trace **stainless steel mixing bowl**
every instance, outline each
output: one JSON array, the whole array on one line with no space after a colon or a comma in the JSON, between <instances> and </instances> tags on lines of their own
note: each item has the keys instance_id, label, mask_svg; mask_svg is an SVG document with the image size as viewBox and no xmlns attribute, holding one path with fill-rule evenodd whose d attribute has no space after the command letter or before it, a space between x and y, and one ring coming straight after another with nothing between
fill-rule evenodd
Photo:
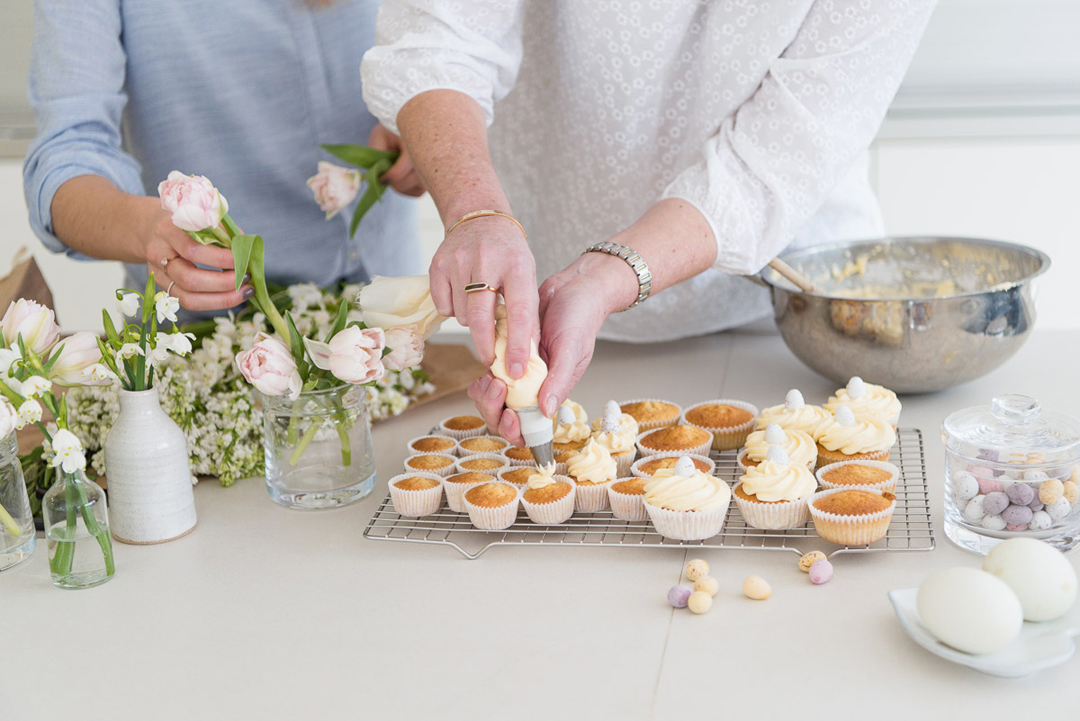
<instances>
[{"instance_id":1,"label":"stainless steel mixing bowl","mask_svg":"<svg viewBox=\"0 0 1080 721\"><path fill-rule=\"evenodd\" d=\"M1021 347L1035 323L1032 281L1047 270L1051 260L1040 251L1016 244L969 238L937 237L900 237L812 247L783 254L781 258L810 279L818 292L804 293L769 267L760 275L772 292L776 323L787 346L810 368L842 385L854 374L904 394L936 391L977 378L998 367Z\"/></svg>"}]
</instances>

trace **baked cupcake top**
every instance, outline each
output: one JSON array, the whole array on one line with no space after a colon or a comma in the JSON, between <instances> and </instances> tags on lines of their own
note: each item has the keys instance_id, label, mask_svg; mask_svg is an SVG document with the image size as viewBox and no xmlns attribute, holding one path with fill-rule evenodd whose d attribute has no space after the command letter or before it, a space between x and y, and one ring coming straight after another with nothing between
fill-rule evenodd
<instances>
[{"instance_id":1,"label":"baked cupcake top","mask_svg":"<svg viewBox=\"0 0 1080 721\"><path fill-rule=\"evenodd\" d=\"M491 458L469 458L458 461L458 467L472 471L488 471L497 469L503 467L504 463L499 460Z\"/></svg>"},{"instance_id":2,"label":"baked cupcake top","mask_svg":"<svg viewBox=\"0 0 1080 721\"><path fill-rule=\"evenodd\" d=\"M526 484L529 478L536 470L526 467L519 467L503 471L500 475L501 479L510 483L520 485Z\"/></svg>"},{"instance_id":3,"label":"baked cupcake top","mask_svg":"<svg viewBox=\"0 0 1080 721\"><path fill-rule=\"evenodd\" d=\"M512 486L502 483L492 483L488 482L470 489L465 494L465 499L476 506L493 508L500 507L512 502L517 497L517 492Z\"/></svg>"},{"instance_id":4,"label":"baked cupcake top","mask_svg":"<svg viewBox=\"0 0 1080 721\"><path fill-rule=\"evenodd\" d=\"M889 470L881 467L868 465L856 462L847 462L849 463L836 464L832 467L826 467L822 469L821 476L823 480L836 485L876 485L890 480L895 474Z\"/></svg>"},{"instance_id":5,"label":"baked cupcake top","mask_svg":"<svg viewBox=\"0 0 1080 721\"><path fill-rule=\"evenodd\" d=\"M856 417L848 406L839 405L831 420L820 428L817 442L826 450L839 452L848 455L884 451L890 450L896 441L896 434L890 424L877 418L866 416Z\"/></svg>"},{"instance_id":6,"label":"baked cupcake top","mask_svg":"<svg viewBox=\"0 0 1080 721\"><path fill-rule=\"evenodd\" d=\"M443 436L428 436L416 439L412 442L410 447L416 452L421 453L439 453L446 452L454 446L455 442L453 439Z\"/></svg>"},{"instance_id":7,"label":"baked cupcake top","mask_svg":"<svg viewBox=\"0 0 1080 721\"><path fill-rule=\"evenodd\" d=\"M566 463L581 449L569 449L567 450L563 450L555 454L554 460L558 463Z\"/></svg>"},{"instance_id":8,"label":"baked cupcake top","mask_svg":"<svg viewBox=\"0 0 1080 721\"><path fill-rule=\"evenodd\" d=\"M496 453L504 450L509 446L508 442L500 438L489 436L479 436L481 437L470 438L460 441L459 446L470 453Z\"/></svg>"},{"instance_id":9,"label":"baked cupcake top","mask_svg":"<svg viewBox=\"0 0 1080 721\"><path fill-rule=\"evenodd\" d=\"M662 469L667 469L674 468L680 457L676 456L666 456L668 457L653 458L643 462L637 467L638 471L647 475L653 475ZM713 468L700 459L690 459L696 469L704 473L709 473Z\"/></svg>"},{"instance_id":10,"label":"baked cupcake top","mask_svg":"<svg viewBox=\"0 0 1080 721\"><path fill-rule=\"evenodd\" d=\"M591 431L589 426L586 422L578 420L570 407L562 405L553 421L553 442L557 444L582 444L590 438Z\"/></svg>"},{"instance_id":11,"label":"baked cupcake top","mask_svg":"<svg viewBox=\"0 0 1080 721\"><path fill-rule=\"evenodd\" d=\"M571 486L567 483L558 481L549 484L539 488L531 488L527 487L523 494L523 499L529 503L538 504L550 503L563 498L571 491Z\"/></svg>"},{"instance_id":12,"label":"baked cupcake top","mask_svg":"<svg viewBox=\"0 0 1080 721\"><path fill-rule=\"evenodd\" d=\"M602 419L600 431L592 435L593 440L607 449L613 454L622 454L634 451L636 437L629 437L623 432L620 418L621 414L607 415Z\"/></svg>"},{"instance_id":13,"label":"baked cupcake top","mask_svg":"<svg viewBox=\"0 0 1080 721\"><path fill-rule=\"evenodd\" d=\"M894 425L901 412L903 406L894 392L882 386L864 382L859 376L853 376L845 388L838 389L823 407L833 413L841 404L849 407L856 416L864 415L878 419Z\"/></svg>"},{"instance_id":14,"label":"baked cupcake top","mask_svg":"<svg viewBox=\"0 0 1080 721\"><path fill-rule=\"evenodd\" d=\"M478 417L469 415L450 417L443 422L443 426L448 429L458 431L465 431L474 430L485 425L484 419Z\"/></svg>"},{"instance_id":15,"label":"baked cupcake top","mask_svg":"<svg viewBox=\"0 0 1080 721\"><path fill-rule=\"evenodd\" d=\"M745 444L747 458L759 463L765 460L770 447L777 446L783 449L791 462L796 463L808 464L815 460L817 455L817 449L814 439L804 431L792 430L785 430L778 424L772 423L763 430L754 431L749 435Z\"/></svg>"},{"instance_id":16,"label":"baked cupcake top","mask_svg":"<svg viewBox=\"0 0 1080 721\"><path fill-rule=\"evenodd\" d=\"M534 460L530 449L526 447L515 447L517 446L508 448L503 452L508 458L519 461L532 461Z\"/></svg>"},{"instance_id":17,"label":"baked cupcake top","mask_svg":"<svg viewBox=\"0 0 1080 721\"><path fill-rule=\"evenodd\" d=\"M779 446L773 446L768 453L768 457L756 466L748 468L740 479L741 483L739 487L744 494L764 502L784 502L795 501L806 498L813 494L817 487L817 480L805 463L792 463Z\"/></svg>"},{"instance_id":18,"label":"baked cupcake top","mask_svg":"<svg viewBox=\"0 0 1080 721\"><path fill-rule=\"evenodd\" d=\"M573 452L567 463L567 472L581 485L593 485L605 483L614 479L617 472L617 465L609 451L591 439L581 451Z\"/></svg>"},{"instance_id":19,"label":"baked cupcake top","mask_svg":"<svg viewBox=\"0 0 1080 721\"><path fill-rule=\"evenodd\" d=\"M678 417L680 413L679 407L669 402L657 400L644 400L625 403L620 406L622 412L630 415L639 423L645 423L667 421Z\"/></svg>"},{"instance_id":20,"label":"baked cupcake top","mask_svg":"<svg viewBox=\"0 0 1080 721\"><path fill-rule=\"evenodd\" d=\"M437 470L453 465L455 461L453 457L437 454L412 456L405 461L406 466L419 470Z\"/></svg>"},{"instance_id":21,"label":"baked cupcake top","mask_svg":"<svg viewBox=\"0 0 1080 721\"><path fill-rule=\"evenodd\" d=\"M414 491L427 490L435 487L440 484L433 479L416 476L401 479L393 484L396 488L407 491Z\"/></svg>"},{"instance_id":22,"label":"baked cupcake top","mask_svg":"<svg viewBox=\"0 0 1080 721\"><path fill-rule=\"evenodd\" d=\"M648 479L644 487L644 502L653 506L675 511L704 511L724 507L730 500L731 492L727 484L717 477L705 474L688 464L681 468L678 463L675 468L662 469Z\"/></svg>"},{"instance_id":23,"label":"baked cupcake top","mask_svg":"<svg viewBox=\"0 0 1080 721\"><path fill-rule=\"evenodd\" d=\"M799 430L807 433L816 440L818 428L832 417L830 413L820 406L806 404L800 391L792 388L788 393L783 404L766 408L760 413L757 422L757 429L763 430L771 423L776 423L786 430Z\"/></svg>"},{"instance_id":24,"label":"baked cupcake top","mask_svg":"<svg viewBox=\"0 0 1080 721\"><path fill-rule=\"evenodd\" d=\"M445 479L445 482L466 484L496 481L494 477L488 474L476 471L470 471L464 473L453 475Z\"/></svg>"},{"instance_id":25,"label":"baked cupcake top","mask_svg":"<svg viewBox=\"0 0 1080 721\"><path fill-rule=\"evenodd\" d=\"M681 424L654 430L643 435L639 442L643 447L660 452L687 450L699 447L707 443L711 443L712 434L700 428L685 424Z\"/></svg>"},{"instance_id":26,"label":"baked cupcake top","mask_svg":"<svg viewBox=\"0 0 1080 721\"><path fill-rule=\"evenodd\" d=\"M855 516L875 514L888 509L896 499L895 495L887 492L881 494L859 489L847 489L832 493L824 494L812 502L813 507L820 511L842 516Z\"/></svg>"},{"instance_id":27,"label":"baked cupcake top","mask_svg":"<svg viewBox=\"0 0 1080 721\"><path fill-rule=\"evenodd\" d=\"M736 406L720 403L705 403L689 409L685 414L685 420L689 423L711 429L723 429L741 426L753 420L754 414L748 410Z\"/></svg>"},{"instance_id":28,"label":"baked cupcake top","mask_svg":"<svg viewBox=\"0 0 1080 721\"><path fill-rule=\"evenodd\" d=\"M611 488L614 492L626 495L644 495L646 483L652 479L640 478L632 478L614 483Z\"/></svg>"}]
</instances>

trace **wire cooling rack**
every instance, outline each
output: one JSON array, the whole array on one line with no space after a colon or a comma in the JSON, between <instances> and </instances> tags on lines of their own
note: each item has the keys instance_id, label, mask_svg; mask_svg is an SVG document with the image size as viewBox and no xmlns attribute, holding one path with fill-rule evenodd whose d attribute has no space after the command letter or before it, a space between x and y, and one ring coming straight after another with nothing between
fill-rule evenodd
<instances>
[{"instance_id":1,"label":"wire cooling rack","mask_svg":"<svg viewBox=\"0 0 1080 721\"><path fill-rule=\"evenodd\" d=\"M383 500L363 532L365 537L375 540L444 545L453 547L468 559L475 559L494 546L594 546L627 548L682 547L785 551L801 554L814 548L830 548L829 557L841 554L894 551L928 551L934 549L935 541L930 512L922 432L918 429L899 429L897 443L891 451L890 461L902 471L895 493L897 501L893 517L885 537L872 545L855 547L837 546L820 539L811 522L800 528L778 531L757 530L746 525L734 501L730 505L724 526L718 535L702 541L676 541L660 536L649 521L631 522L618 520L608 511L592 513L575 513L566 523L554 526L543 526L532 523L522 509L515 524L503 531L479 531L471 525L467 514L453 512L444 504L436 514L420 518L405 518L395 513L388 494ZM715 474L733 486L741 474L735 451L715 452L710 455L717 464Z\"/></svg>"}]
</instances>

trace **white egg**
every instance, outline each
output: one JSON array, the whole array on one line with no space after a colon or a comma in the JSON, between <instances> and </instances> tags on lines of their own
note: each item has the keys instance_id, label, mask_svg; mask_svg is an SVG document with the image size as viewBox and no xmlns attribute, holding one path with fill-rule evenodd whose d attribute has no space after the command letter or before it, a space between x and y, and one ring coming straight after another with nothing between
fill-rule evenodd
<instances>
[{"instance_id":1,"label":"white egg","mask_svg":"<svg viewBox=\"0 0 1080 721\"><path fill-rule=\"evenodd\" d=\"M1022 606L1024 619L1030 621L1049 621L1060 617L1069 611L1077 600L1078 582L1076 571L1062 553L1045 542L1030 538L1016 538L1002 542L992 549L984 561L983 570L1003 580L1013 591L1019 599Z\"/></svg>"},{"instance_id":2,"label":"white egg","mask_svg":"<svg viewBox=\"0 0 1080 721\"><path fill-rule=\"evenodd\" d=\"M992 575L976 569L959 567L938 571L927 578L919 588L917 595L917 609L923 625L940 641L958 650L973 654L993 653L1005 647L1017 637L1023 624L1022 605L1007 584Z\"/></svg>"}]
</instances>

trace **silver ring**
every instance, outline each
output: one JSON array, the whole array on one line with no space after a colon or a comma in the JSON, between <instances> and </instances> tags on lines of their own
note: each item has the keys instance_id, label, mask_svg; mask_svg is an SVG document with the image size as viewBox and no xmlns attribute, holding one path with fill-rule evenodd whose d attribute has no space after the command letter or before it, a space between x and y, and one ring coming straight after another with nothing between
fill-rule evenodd
<instances>
[{"instance_id":1,"label":"silver ring","mask_svg":"<svg viewBox=\"0 0 1080 721\"><path fill-rule=\"evenodd\" d=\"M172 281L168 286L166 292L166 296L171 296L171 290L173 286L175 283L175 281Z\"/></svg>"}]
</instances>

